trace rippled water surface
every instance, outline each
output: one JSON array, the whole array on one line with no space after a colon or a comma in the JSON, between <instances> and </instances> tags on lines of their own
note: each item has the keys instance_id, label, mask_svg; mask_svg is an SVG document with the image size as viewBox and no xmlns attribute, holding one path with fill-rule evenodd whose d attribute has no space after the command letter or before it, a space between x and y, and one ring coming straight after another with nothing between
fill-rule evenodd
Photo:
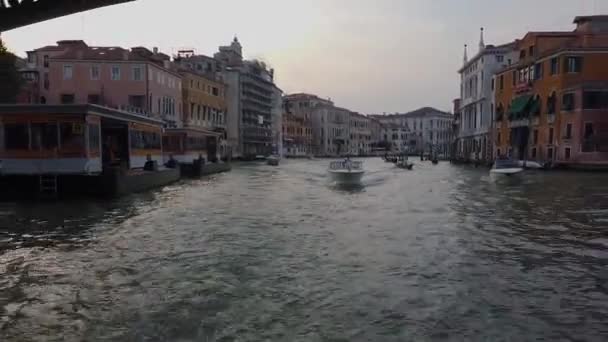
<instances>
[{"instance_id":1,"label":"rippled water surface","mask_svg":"<svg viewBox=\"0 0 608 342\"><path fill-rule=\"evenodd\" d=\"M401 171L377 159L368 159L364 188L345 190L329 185L324 172L329 161L288 161L276 169L259 163L239 165L230 173L176 185L114 201L79 201L57 204L0 204L0 341L397 341L464 340L503 341L551 340L608 341L608 175L571 173L532 173L516 178L493 178L483 169L417 163L413 172Z\"/></svg>"}]
</instances>

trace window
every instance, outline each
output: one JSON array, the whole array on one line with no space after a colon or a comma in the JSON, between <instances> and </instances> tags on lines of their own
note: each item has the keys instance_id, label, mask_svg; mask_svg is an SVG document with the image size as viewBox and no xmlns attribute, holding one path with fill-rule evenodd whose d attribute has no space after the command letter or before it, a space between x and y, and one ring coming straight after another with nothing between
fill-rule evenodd
<instances>
[{"instance_id":1,"label":"window","mask_svg":"<svg viewBox=\"0 0 608 342\"><path fill-rule=\"evenodd\" d=\"M88 135L89 147L89 151L99 151L100 145L100 130L99 125L95 124L89 124L88 127Z\"/></svg>"},{"instance_id":2,"label":"window","mask_svg":"<svg viewBox=\"0 0 608 342\"><path fill-rule=\"evenodd\" d=\"M517 83L518 77L518 71L514 70L512 73L512 84L514 87Z\"/></svg>"},{"instance_id":3,"label":"window","mask_svg":"<svg viewBox=\"0 0 608 342\"><path fill-rule=\"evenodd\" d=\"M44 55L43 58L43 66L46 68L50 67L49 66L49 57L48 55Z\"/></svg>"},{"instance_id":4,"label":"window","mask_svg":"<svg viewBox=\"0 0 608 342\"><path fill-rule=\"evenodd\" d=\"M551 115L554 114L555 114L556 106L556 96L555 91L547 100L547 113Z\"/></svg>"},{"instance_id":5,"label":"window","mask_svg":"<svg viewBox=\"0 0 608 342\"><path fill-rule=\"evenodd\" d=\"M502 138L500 131L497 135L497 144L501 144Z\"/></svg>"},{"instance_id":6,"label":"window","mask_svg":"<svg viewBox=\"0 0 608 342\"><path fill-rule=\"evenodd\" d=\"M533 132L533 144L536 145L538 144L538 131L536 128Z\"/></svg>"},{"instance_id":7,"label":"window","mask_svg":"<svg viewBox=\"0 0 608 342\"><path fill-rule=\"evenodd\" d=\"M212 90L212 94L215 96L219 96L219 88L215 87L213 87Z\"/></svg>"},{"instance_id":8,"label":"window","mask_svg":"<svg viewBox=\"0 0 608 342\"><path fill-rule=\"evenodd\" d=\"M92 65L90 69L90 79L93 80L99 80L100 70L98 65Z\"/></svg>"},{"instance_id":9,"label":"window","mask_svg":"<svg viewBox=\"0 0 608 342\"><path fill-rule=\"evenodd\" d=\"M150 150L153 149L157 150L161 148L161 137L159 133L155 132L147 132L143 131L131 130L130 132L131 144L131 148L136 149L146 149Z\"/></svg>"},{"instance_id":10,"label":"window","mask_svg":"<svg viewBox=\"0 0 608 342\"><path fill-rule=\"evenodd\" d=\"M549 128L548 144L551 145L553 144L554 138L554 128L550 127L552 128Z\"/></svg>"},{"instance_id":11,"label":"window","mask_svg":"<svg viewBox=\"0 0 608 342\"><path fill-rule=\"evenodd\" d=\"M120 67L118 66L112 66L111 69L111 80L120 80L121 76L120 73Z\"/></svg>"},{"instance_id":12,"label":"window","mask_svg":"<svg viewBox=\"0 0 608 342\"><path fill-rule=\"evenodd\" d=\"M520 52L520 59L522 60L526 58L526 50L524 49L523 48Z\"/></svg>"},{"instance_id":13,"label":"window","mask_svg":"<svg viewBox=\"0 0 608 342\"><path fill-rule=\"evenodd\" d=\"M58 127L56 123L32 123L30 127L31 137L31 150L51 150L57 148L58 144Z\"/></svg>"},{"instance_id":14,"label":"window","mask_svg":"<svg viewBox=\"0 0 608 342\"><path fill-rule=\"evenodd\" d=\"M49 73L47 72L45 72L44 75L43 85L45 90L49 90L50 83L49 78Z\"/></svg>"},{"instance_id":15,"label":"window","mask_svg":"<svg viewBox=\"0 0 608 342\"><path fill-rule=\"evenodd\" d=\"M583 109L599 109L608 108L608 91L584 91L583 96Z\"/></svg>"},{"instance_id":16,"label":"window","mask_svg":"<svg viewBox=\"0 0 608 342\"><path fill-rule=\"evenodd\" d=\"M153 81L153 71L150 69L148 69L148 79L149 81Z\"/></svg>"},{"instance_id":17,"label":"window","mask_svg":"<svg viewBox=\"0 0 608 342\"><path fill-rule=\"evenodd\" d=\"M491 85L491 90L494 91L495 89L495 80L496 79L492 78Z\"/></svg>"},{"instance_id":18,"label":"window","mask_svg":"<svg viewBox=\"0 0 608 342\"><path fill-rule=\"evenodd\" d=\"M550 61L551 65L551 75L557 75L559 72L559 60L556 56L556 58L552 58Z\"/></svg>"},{"instance_id":19,"label":"window","mask_svg":"<svg viewBox=\"0 0 608 342\"><path fill-rule=\"evenodd\" d=\"M593 123L585 123L584 136L585 140L586 140L592 137L594 133L594 130Z\"/></svg>"},{"instance_id":20,"label":"window","mask_svg":"<svg viewBox=\"0 0 608 342\"><path fill-rule=\"evenodd\" d=\"M553 160L554 156L554 149L552 148L548 148L548 158L549 160Z\"/></svg>"},{"instance_id":21,"label":"window","mask_svg":"<svg viewBox=\"0 0 608 342\"><path fill-rule=\"evenodd\" d=\"M529 56L533 57L535 53L535 48L534 46L530 46L529 49Z\"/></svg>"},{"instance_id":22,"label":"window","mask_svg":"<svg viewBox=\"0 0 608 342\"><path fill-rule=\"evenodd\" d=\"M501 75L499 79L499 89L502 90L504 89L504 75Z\"/></svg>"},{"instance_id":23,"label":"window","mask_svg":"<svg viewBox=\"0 0 608 342\"><path fill-rule=\"evenodd\" d=\"M61 122L60 125L60 135L61 149L74 150L80 150L84 148L84 132L82 124L77 123L65 122Z\"/></svg>"},{"instance_id":24,"label":"window","mask_svg":"<svg viewBox=\"0 0 608 342\"><path fill-rule=\"evenodd\" d=\"M143 70L141 66L136 66L134 67L133 68L133 72L132 77L133 81L142 81L143 79Z\"/></svg>"},{"instance_id":25,"label":"window","mask_svg":"<svg viewBox=\"0 0 608 342\"><path fill-rule=\"evenodd\" d=\"M566 147L564 151L565 151L565 158L566 160L570 160L571 156L571 149L570 147Z\"/></svg>"},{"instance_id":26,"label":"window","mask_svg":"<svg viewBox=\"0 0 608 342\"><path fill-rule=\"evenodd\" d=\"M569 122L566 126L566 134L565 138L567 139L571 139L572 137L572 124L570 123Z\"/></svg>"},{"instance_id":27,"label":"window","mask_svg":"<svg viewBox=\"0 0 608 342\"><path fill-rule=\"evenodd\" d=\"M540 116L540 115L542 112L542 101L539 95L536 95L534 99L532 104L533 106L532 110L532 114L535 116Z\"/></svg>"},{"instance_id":28,"label":"window","mask_svg":"<svg viewBox=\"0 0 608 342\"><path fill-rule=\"evenodd\" d=\"M61 94L60 99L61 104L73 104L75 101L75 95L73 94Z\"/></svg>"},{"instance_id":29,"label":"window","mask_svg":"<svg viewBox=\"0 0 608 342\"><path fill-rule=\"evenodd\" d=\"M580 73L582 70L582 64L583 60L582 57L567 57L566 59L566 63L565 67L567 72L570 73Z\"/></svg>"},{"instance_id":30,"label":"window","mask_svg":"<svg viewBox=\"0 0 608 342\"><path fill-rule=\"evenodd\" d=\"M87 102L90 104L100 104L100 95L96 94L89 94L87 98Z\"/></svg>"},{"instance_id":31,"label":"window","mask_svg":"<svg viewBox=\"0 0 608 342\"><path fill-rule=\"evenodd\" d=\"M4 145L7 150L29 149L29 137L28 128L27 124L4 124Z\"/></svg>"},{"instance_id":32,"label":"window","mask_svg":"<svg viewBox=\"0 0 608 342\"><path fill-rule=\"evenodd\" d=\"M531 151L531 157L532 159L536 159L537 157L537 148L532 148Z\"/></svg>"},{"instance_id":33,"label":"window","mask_svg":"<svg viewBox=\"0 0 608 342\"><path fill-rule=\"evenodd\" d=\"M63 68L63 79L66 80L71 80L73 76L73 66L71 65L64 65Z\"/></svg>"},{"instance_id":34,"label":"window","mask_svg":"<svg viewBox=\"0 0 608 342\"><path fill-rule=\"evenodd\" d=\"M575 97L574 93L565 93L567 94L563 94L562 101L562 111L570 111L574 110L575 106Z\"/></svg>"},{"instance_id":35,"label":"window","mask_svg":"<svg viewBox=\"0 0 608 342\"><path fill-rule=\"evenodd\" d=\"M496 56L496 60L499 64L500 63L504 62L504 56L502 55L498 55Z\"/></svg>"},{"instance_id":36,"label":"window","mask_svg":"<svg viewBox=\"0 0 608 342\"><path fill-rule=\"evenodd\" d=\"M534 66L534 80L538 80L542 79L543 75L543 64L541 63L536 63Z\"/></svg>"}]
</instances>

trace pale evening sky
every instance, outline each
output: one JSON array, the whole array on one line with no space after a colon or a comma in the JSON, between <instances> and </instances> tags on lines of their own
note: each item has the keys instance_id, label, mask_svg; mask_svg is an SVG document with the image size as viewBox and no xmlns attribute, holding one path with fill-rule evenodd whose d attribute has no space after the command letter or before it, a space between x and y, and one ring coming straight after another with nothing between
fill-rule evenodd
<instances>
[{"instance_id":1,"label":"pale evening sky","mask_svg":"<svg viewBox=\"0 0 608 342\"><path fill-rule=\"evenodd\" d=\"M459 82L457 71L462 63L463 45L468 43L470 56L477 52L480 26L484 26L486 44L502 44L521 37L529 30L573 30L572 20L576 15L608 14L608 0L297 0L231 0L219 1L197 0L139 0L132 3L105 8L61 18L6 32L2 37L11 50L24 57L25 51L66 39L83 39L91 45L131 47L135 46L158 47L165 53L174 53L181 48L193 48L200 54L213 55L219 45L225 45L237 34L243 46L245 58L260 58L276 69L277 83L285 92L308 92L331 98L340 106L364 113L405 112L425 105L451 111L451 100L458 96Z\"/></svg>"}]
</instances>

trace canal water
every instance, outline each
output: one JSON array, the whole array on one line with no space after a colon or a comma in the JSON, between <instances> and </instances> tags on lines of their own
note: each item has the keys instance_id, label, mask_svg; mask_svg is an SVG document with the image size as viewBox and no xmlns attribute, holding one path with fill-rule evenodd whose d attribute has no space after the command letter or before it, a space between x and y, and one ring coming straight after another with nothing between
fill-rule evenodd
<instances>
[{"instance_id":1,"label":"canal water","mask_svg":"<svg viewBox=\"0 0 608 342\"><path fill-rule=\"evenodd\" d=\"M608 337L608 175L579 173L533 173L511 178L491 178L486 170L443 164L418 163L413 172L403 171L378 159L367 159L364 188L342 189L329 185L325 171L329 161L288 161L276 168L260 164L238 164L231 173L183 183L113 201L77 201L59 204L9 203L0 204L0 341L409 341L452 340L509 341L550 340L605 341Z\"/></svg>"}]
</instances>

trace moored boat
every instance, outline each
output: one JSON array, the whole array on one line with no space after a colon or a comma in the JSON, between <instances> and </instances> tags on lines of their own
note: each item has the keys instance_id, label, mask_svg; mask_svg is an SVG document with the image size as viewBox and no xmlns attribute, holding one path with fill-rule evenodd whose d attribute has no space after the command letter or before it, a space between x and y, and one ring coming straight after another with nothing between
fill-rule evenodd
<instances>
[{"instance_id":1,"label":"moored boat","mask_svg":"<svg viewBox=\"0 0 608 342\"><path fill-rule=\"evenodd\" d=\"M333 182L340 185L360 185L363 176L365 172L363 168L363 162L359 161L352 161L349 159L342 161L337 161L331 162L328 171L330 175Z\"/></svg>"}]
</instances>

